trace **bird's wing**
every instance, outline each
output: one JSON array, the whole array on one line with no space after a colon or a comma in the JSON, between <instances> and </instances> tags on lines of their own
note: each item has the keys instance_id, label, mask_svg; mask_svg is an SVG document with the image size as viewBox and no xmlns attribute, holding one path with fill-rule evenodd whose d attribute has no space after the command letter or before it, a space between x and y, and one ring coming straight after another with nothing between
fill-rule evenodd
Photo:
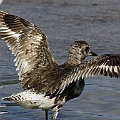
<instances>
[{"instance_id":1,"label":"bird's wing","mask_svg":"<svg viewBox=\"0 0 120 120\"><path fill-rule=\"evenodd\" d=\"M12 51L12 53L16 56L15 60L17 68L18 71L19 69L19 73L18 73L21 80L23 79L22 77L24 73L29 72L39 67L40 68L42 69L47 67L52 68L56 65L58 65L51 54L48 44L47 37L42 31L33 24L26 20L13 15L2 11L0 11L0 38L6 41L8 46L9 46Z\"/></svg>"},{"instance_id":2,"label":"bird's wing","mask_svg":"<svg viewBox=\"0 0 120 120\"><path fill-rule=\"evenodd\" d=\"M94 76L98 74L106 76L115 77L120 77L120 54L118 55L105 54L105 55L98 56L88 61L82 63L75 67L71 68L72 67L65 68L61 68L57 70L52 72L49 74L45 75L45 78L42 79L40 83L38 81L36 85L35 84L31 84L34 85L31 87L35 88L35 90L41 93L43 93L42 92L52 96L55 95L62 94L62 93L65 89L66 88L72 83L85 77L87 77ZM33 81L29 79L36 79L39 73L35 72L31 77L28 78L27 76L28 81ZM37 81L39 79L38 77Z\"/></svg>"},{"instance_id":3,"label":"bird's wing","mask_svg":"<svg viewBox=\"0 0 120 120\"><path fill-rule=\"evenodd\" d=\"M79 80L81 78L88 77L92 76L92 77L99 74L101 75L113 77L118 77L116 78L120 77L120 54L115 54L117 55L111 54L103 54L105 55L98 56L88 61L84 62L81 64L72 69L70 72L62 82L61 81L62 85L61 83L59 90L60 88L60 91L63 91L65 88L67 86L74 81Z\"/></svg>"}]
</instances>

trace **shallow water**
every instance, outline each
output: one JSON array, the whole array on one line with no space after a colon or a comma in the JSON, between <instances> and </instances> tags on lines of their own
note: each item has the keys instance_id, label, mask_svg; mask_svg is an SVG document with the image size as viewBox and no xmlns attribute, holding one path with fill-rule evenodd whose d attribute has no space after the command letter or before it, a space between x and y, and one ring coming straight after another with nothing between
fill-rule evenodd
<instances>
[{"instance_id":1,"label":"shallow water","mask_svg":"<svg viewBox=\"0 0 120 120\"><path fill-rule=\"evenodd\" d=\"M59 64L64 63L67 57L67 53L70 45L74 40L86 40L91 46L92 50L99 54L110 53L120 53L120 1L118 0L85 0L51 0L52 1L46 0L5 0L1 6L0 4L0 9L11 13L21 17L25 18L33 23L38 26L47 34L50 47L53 55ZM118 79L101 76L97 76L86 79L86 85L83 92L81 96L76 99L67 102L61 110L57 118L57 120L92 120L120 120L120 78ZM14 63L13 61L14 57L9 50L5 42L0 39L0 120L40 120L44 119L44 111L40 110L25 109L15 104L1 100L2 97L8 96L14 93L22 91L20 82L18 79L17 73L15 70ZM53 112L49 112L49 116L51 116Z\"/></svg>"}]
</instances>

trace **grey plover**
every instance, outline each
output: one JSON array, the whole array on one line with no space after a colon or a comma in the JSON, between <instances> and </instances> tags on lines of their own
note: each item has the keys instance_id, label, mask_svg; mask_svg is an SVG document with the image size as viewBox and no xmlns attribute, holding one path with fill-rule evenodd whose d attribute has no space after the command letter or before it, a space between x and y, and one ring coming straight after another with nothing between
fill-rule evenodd
<instances>
[{"instance_id":1,"label":"grey plover","mask_svg":"<svg viewBox=\"0 0 120 120\"><path fill-rule=\"evenodd\" d=\"M12 101L17 103L23 107L28 108L36 108L36 109L40 108L44 110L46 116L46 120L48 119L48 110L52 110L54 111L53 115L51 119L55 120L61 107L69 100L79 96L82 92L84 87L84 77L94 76L100 74L105 76L116 77L120 77L120 54L104 54L99 56L95 53L90 50L90 47L87 42L83 41L76 41L72 43L68 55L68 59L63 65L59 65L54 59L49 48L47 37L42 30L41 30L36 26L28 21L24 19L0 10L0 38L6 41L12 52L16 56L15 60L18 72L19 78L22 82L24 91L16 94L14 94L8 97L2 98L5 100ZM82 61L88 56L97 56L87 61Z\"/></svg>"}]
</instances>

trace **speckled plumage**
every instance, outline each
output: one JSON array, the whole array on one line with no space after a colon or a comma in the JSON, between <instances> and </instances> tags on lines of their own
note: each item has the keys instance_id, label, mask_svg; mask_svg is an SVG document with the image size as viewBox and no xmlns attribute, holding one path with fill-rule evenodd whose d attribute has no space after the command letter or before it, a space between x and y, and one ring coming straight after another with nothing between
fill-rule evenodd
<instances>
[{"instance_id":1,"label":"speckled plumage","mask_svg":"<svg viewBox=\"0 0 120 120\"><path fill-rule=\"evenodd\" d=\"M120 77L120 54L117 55L107 54L96 56L98 55L90 51L90 47L87 42L83 41L76 41L72 43L68 55L68 59L63 65L59 65L54 59L49 48L47 37L38 27L26 20L5 12L0 11L0 38L6 41L12 52L16 57L14 61L16 62L15 64L17 67L19 78L23 84L24 91L17 94L14 94L8 97L4 98L4 100L14 101L19 104L23 107L30 108L40 108L45 110L46 115L46 119L48 119L48 110L50 109L54 111L54 113L51 119L55 120L60 109L65 103L69 100L79 96L82 92L84 88L84 77L94 76L100 74L105 76L116 77ZM98 57L92 59L85 62L83 60L90 55Z\"/></svg>"}]
</instances>

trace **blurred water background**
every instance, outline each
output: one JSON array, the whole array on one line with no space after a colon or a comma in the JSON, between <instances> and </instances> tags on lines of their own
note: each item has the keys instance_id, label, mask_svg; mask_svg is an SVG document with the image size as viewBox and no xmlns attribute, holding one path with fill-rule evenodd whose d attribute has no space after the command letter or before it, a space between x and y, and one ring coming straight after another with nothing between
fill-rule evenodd
<instances>
[{"instance_id":1,"label":"blurred water background","mask_svg":"<svg viewBox=\"0 0 120 120\"><path fill-rule=\"evenodd\" d=\"M30 21L39 27L45 32L48 37L49 44L53 55L58 63L61 64L65 62L67 58L68 49L71 43L76 40L85 40L91 45L91 49L95 52L99 54L112 53L116 53L120 54L120 0L58 0L4 0L0 6L0 10L6 11L26 19ZM103 120L120 120L120 78L118 79L101 76L97 76L93 78L91 77L86 79L86 84L83 92L81 96L66 103L59 113L57 120ZM22 86L18 78L17 73L14 66L14 57L9 50L5 42L0 39L0 120L44 120L44 111L40 110L25 109L20 107L15 104L1 100L1 98L22 91ZM51 116L53 112L49 112L49 116Z\"/></svg>"}]
</instances>

